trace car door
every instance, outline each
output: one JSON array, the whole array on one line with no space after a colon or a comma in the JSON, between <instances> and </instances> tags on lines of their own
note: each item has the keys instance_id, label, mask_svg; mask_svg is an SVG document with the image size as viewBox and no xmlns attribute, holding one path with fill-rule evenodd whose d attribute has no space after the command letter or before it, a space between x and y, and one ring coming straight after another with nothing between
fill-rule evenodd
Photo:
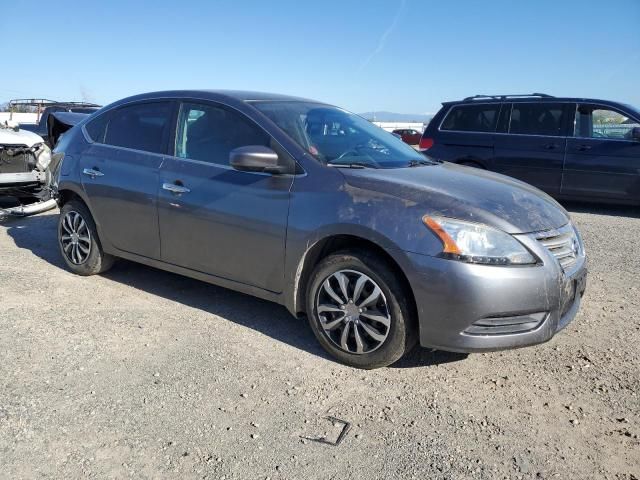
<instances>
[{"instance_id":1,"label":"car door","mask_svg":"<svg viewBox=\"0 0 640 480\"><path fill-rule=\"evenodd\" d=\"M409 134L408 143L411 145L417 145L419 142L421 137L421 133L420 133L415 130L408 130Z\"/></svg>"},{"instance_id":2,"label":"car door","mask_svg":"<svg viewBox=\"0 0 640 480\"><path fill-rule=\"evenodd\" d=\"M574 137L569 139L562 183L562 196L598 198L625 201L640 201L640 143L632 138L632 129L640 126L640 120L620 109L589 103L577 104Z\"/></svg>"},{"instance_id":3,"label":"car door","mask_svg":"<svg viewBox=\"0 0 640 480\"><path fill-rule=\"evenodd\" d=\"M567 138L566 131L570 104L549 102L515 102L510 105L510 113L507 131L502 134L496 135L494 167L496 171L521 180L535 186L552 195L559 195Z\"/></svg>"},{"instance_id":4,"label":"car door","mask_svg":"<svg viewBox=\"0 0 640 480\"><path fill-rule=\"evenodd\" d=\"M283 283L285 242L292 175L274 175L234 170L229 164L229 154L234 148L251 145L262 145L277 149L273 139L255 123L243 114L219 104L202 102L183 102L180 106L176 130L174 156L167 158L160 171L159 218L163 261L275 292L281 292Z\"/></svg>"},{"instance_id":5,"label":"car door","mask_svg":"<svg viewBox=\"0 0 640 480\"><path fill-rule=\"evenodd\" d=\"M103 234L112 245L120 250L155 259L160 259L160 246L158 226L157 198L160 166L167 148L173 109L172 101L156 101L130 104L105 113L86 125L85 132L93 141L80 158L80 166L83 187L88 197L93 215Z\"/></svg>"}]
</instances>

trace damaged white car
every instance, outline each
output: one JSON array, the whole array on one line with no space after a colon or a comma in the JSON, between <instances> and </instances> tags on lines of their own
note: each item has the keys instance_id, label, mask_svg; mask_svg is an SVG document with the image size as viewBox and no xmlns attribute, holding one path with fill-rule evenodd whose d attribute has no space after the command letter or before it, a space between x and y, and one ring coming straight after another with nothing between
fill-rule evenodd
<instances>
[{"instance_id":1,"label":"damaged white car","mask_svg":"<svg viewBox=\"0 0 640 480\"><path fill-rule=\"evenodd\" d=\"M16 122L6 121L0 124L0 199L11 198L17 201L18 205L0 209L0 215L16 215L23 216L42 212L56 207L55 200L51 198L50 186L52 179L51 169L52 157L51 150L40 136L32 132L20 129Z\"/></svg>"}]
</instances>

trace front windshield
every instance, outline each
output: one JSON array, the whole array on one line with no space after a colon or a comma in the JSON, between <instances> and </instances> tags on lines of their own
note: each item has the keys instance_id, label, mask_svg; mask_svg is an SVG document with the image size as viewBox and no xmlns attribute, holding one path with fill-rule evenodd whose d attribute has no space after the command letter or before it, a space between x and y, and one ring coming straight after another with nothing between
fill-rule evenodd
<instances>
[{"instance_id":1,"label":"front windshield","mask_svg":"<svg viewBox=\"0 0 640 480\"><path fill-rule=\"evenodd\" d=\"M377 168L396 168L431 163L421 154L390 133L362 118L339 108L313 103L283 101L285 102L254 102L254 106L272 120L306 151L323 162L336 166L353 166Z\"/></svg>"}]
</instances>

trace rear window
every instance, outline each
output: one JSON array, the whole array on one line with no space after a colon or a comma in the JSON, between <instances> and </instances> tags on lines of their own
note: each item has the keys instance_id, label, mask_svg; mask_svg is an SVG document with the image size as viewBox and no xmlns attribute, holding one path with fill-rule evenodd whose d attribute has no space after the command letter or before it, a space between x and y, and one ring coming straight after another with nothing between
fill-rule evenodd
<instances>
[{"instance_id":1,"label":"rear window","mask_svg":"<svg viewBox=\"0 0 640 480\"><path fill-rule=\"evenodd\" d=\"M479 132L494 132L496 128L500 104L479 104L475 105L454 106L448 113L441 126L440 130Z\"/></svg>"},{"instance_id":2,"label":"rear window","mask_svg":"<svg viewBox=\"0 0 640 480\"><path fill-rule=\"evenodd\" d=\"M566 110L563 104L525 103L514 103L512 108L509 132L513 134L543 135L548 136L562 136L565 119Z\"/></svg>"},{"instance_id":3,"label":"rear window","mask_svg":"<svg viewBox=\"0 0 640 480\"><path fill-rule=\"evenodd\" d=\"M111 112L105 135L104 143L115 146L123 147L155 153L164 153L164 143L171 119L171 104L167 102L155 102L134 105L123 107Z\"/></svg>"},{"instance_id":4,"label":"rear window","mask_svg":"<svg viewBox=\"0 0 640 480\"><path fill-rule=\"evenodd\" d=\"M104 113L88 122L85 126L86 131L91 140L98 143L104 143L104 139L108 118L108 114Z\"/></svg>"}]
</instances>

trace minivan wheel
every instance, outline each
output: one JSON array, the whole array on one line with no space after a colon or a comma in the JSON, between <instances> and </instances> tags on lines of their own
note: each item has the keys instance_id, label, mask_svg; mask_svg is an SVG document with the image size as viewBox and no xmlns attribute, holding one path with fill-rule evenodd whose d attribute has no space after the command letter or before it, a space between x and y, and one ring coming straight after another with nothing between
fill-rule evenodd
<instances>
[{"instance_id":1,"label":"minivan wheel","mask_svg":"<svg viewBox=\"0 0 640 480\"><path fill-rule=\"evenodd\" d=\"M408 300L396 275L385 262L370 253L362 251L346 251L333 254L325 258L317 265L309 280L306 299L309 323L316 337L325 350L342 362L351 366L368 369L390 365L399 359L415 344L416 338Z\"/></svg>"},{"instance_id":2,"label":"minivan wheel","mask_svg":"<svg viewBox=\"0 0 640 480\"><path fill-rule=\"evenodd\" d=\"M99 242L96 226L88 209L84 204L76 200L72 200L62 206L58 222L58 241L61 253L67 265L74 273L85 276L103 273L111 267L114 261L114 257L104 252Z\"/></svg>"}]
</instances>

